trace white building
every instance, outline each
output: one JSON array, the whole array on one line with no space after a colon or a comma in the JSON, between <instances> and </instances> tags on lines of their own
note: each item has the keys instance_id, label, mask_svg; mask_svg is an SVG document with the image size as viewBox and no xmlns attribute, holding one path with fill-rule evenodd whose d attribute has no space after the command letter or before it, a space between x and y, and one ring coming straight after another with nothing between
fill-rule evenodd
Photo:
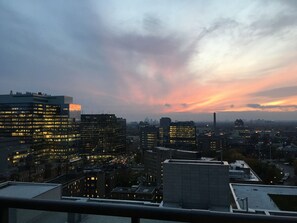
<instances>
[{"instance_id":1,"label":"white building","mask_svg":"<svg viewBox=\"0 0 297 223\"><path fill-rule=\"evenodd\" d=\"M233 212L243 211L247 211L251 213L270 215L297 216L296 210L297 188L293 186L273 185L247 184L243 184L233 183L230 186L233 197L236 207L234 207Z\"/></svg>"},{"instance_id":2,"label":"white building","mask_svg":"<svg viewBox=\"0 0 297 223\"><path fill-rule=\"evenodd\" d=\"M165 161L163 165L164 170L163 174L163 206L187 208L192 209L202 209L215 210L228 211L230 204L229 171L229 167L228 162L191 160L174 160L170 159Z\"/></svg>"}]
</instances>

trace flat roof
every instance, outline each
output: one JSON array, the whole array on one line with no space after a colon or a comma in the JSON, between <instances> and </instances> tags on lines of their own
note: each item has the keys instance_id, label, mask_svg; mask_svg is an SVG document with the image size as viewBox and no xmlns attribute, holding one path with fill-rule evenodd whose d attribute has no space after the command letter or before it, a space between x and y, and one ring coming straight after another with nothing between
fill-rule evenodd
<instances>
[{"instance_id":1,"label":"flat roof","mask_svg":"<svg viewBox=\"0 0 297 223\"><path fill-rule=\"evenodd\" d=\"M164 163L168 163L183 164L187 164L204 165L229 165L228 162L224 161L216 161L200 160L191 160L175 159L168 159L164 161Z\"/></svg>"},{"instance_id":2,"label":"flat roof","mask_svg":"<svg viewBox=\"0 0 297 223\"><path fill-rule=\"evenodd\" d=\"M284 195L297 195L297 187L292 186L272 185L247 184L241 184L231 183L230 185L232 193L238 209L245 209L246 202L242 201L242 199L248 198L248 205L249 209L262 210L274 210L278 211L280 210L270 197L269 194Z\"/></svg>"},{"instance_id":3,"label":"flat roof","mask_svg":"<svg viewBox=\"0 0 297 223\"><path fill-rule=\"evenodd\" d=\"M199 152L198 151L184 150L171 148L165 147L155 147L156 149L166 151L174 151L186 153L198 154Z\"/></svg>"},{"instance_id":4,"label":"flat roof","mask_svg":"<svg viewBox=\"0 0 297 223\"><path fill-rule=\"evenodd\" d=\"M249 166L245 161L241 160L235 160L235 162L228 164L233 168L239 167L244 168L251 168Z\"/></svg>"},{"instance_id":5,"label":"flat roof","mask_svg":"<svg viewBox=\"0 0 297 223\"><path fill-rule=\"evenodd\" d=\"M229 164L230 170L229 168L229 173L244 172L242 169L249 169L250 171L250 172L247 176L247 174L244 175L246 176L241 179L244 181L258 182L263 181L260 178L250 167L244 160L237 160L234 162ZM240 169L235 169L238 168Z\"/></svg>"},{"instance_id":6,"label":"flat roof","mask_svg":"<svg viewBox=\"0 0 297 223\"><path fill-rule=\"evenodd\" d=\"M141 186L137 189L136 193L145 194L143 193L147 194L151 194L155 191L156 187L154 186Z\"/></svg>"},{"instance_id":7,"label":"flat roof","mask_svg":"<svg viewBox=\"0 0 297 223\"><path fill-rule=\"evenodd\" d=\"M174 150L172 148L164 147L155 147L156 149L168 151L170 150Z\"/></svg>"},{"instance_id":8,"label":"flat roof","mask_svg":"<svg viewBox=\"0 0 297 223\"><path fill-rule=\"evenodd\" d=\"M23 182L19 183L15 182L6 182L2 184L0 184L0 196L3 197L8 197L27 198L33 198L38 196L55 188L59 187L60 186L56 184L38 183L27 183Z\"/></svg>"},{"instance_id":9,"label":"flat roof","mask_svg":"<svg viewBox=\"0 0 297 223\"><path fill-rule=\"evenodd\" d=\"M115 188L110 192L115 193L133 193L139 188L137 187L138 188L133 187L117 187Z\"/></svg>"}]
</instances>

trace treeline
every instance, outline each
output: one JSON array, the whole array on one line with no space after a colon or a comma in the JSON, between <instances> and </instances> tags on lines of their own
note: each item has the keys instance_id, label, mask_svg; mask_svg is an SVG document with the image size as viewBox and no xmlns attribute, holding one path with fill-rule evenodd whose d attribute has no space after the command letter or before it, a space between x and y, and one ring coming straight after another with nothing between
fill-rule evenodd
<instances>
[{"instance_id":1,"label":"treeline","mask_svg":"<svg viewBox=\"0 0 297 223\"><path fill-rule=\"evenodd\" d=\"M225 151L224 151L223 155L223 159L229 162L229 163L234 162L236 161L234 160L244 160L252 169L261 179L265 184L276 184L281 181L281 180L283 176L280 169L276 167L276 165L271 163L265 162L263 162L255 158L246 156L239 150L233 149ZM297 167L297 164L297 160L296 162ZM296 166L296 168L296 172L297 170Z\"/></svg>"}]
</instances>

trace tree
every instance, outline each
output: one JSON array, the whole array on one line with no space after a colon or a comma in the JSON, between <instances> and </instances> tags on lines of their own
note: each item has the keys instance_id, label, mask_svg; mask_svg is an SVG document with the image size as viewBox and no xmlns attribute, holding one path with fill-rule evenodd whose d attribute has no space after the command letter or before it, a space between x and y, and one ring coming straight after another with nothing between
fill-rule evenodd
<instances>
[{"instance_id":1,"label":"tree","mask_svg":"<svg viewBox=\"0 0 297 223\"><path fill-rule=\"evenodd\" d=\"M225 160L229 162L230 163L235 162L237 160L244 160L245 158L245 156L241 154L238 150L234 149L229 149L231 150L224 151L223 154L223 160Z\"/></svg>"}]
</instances>

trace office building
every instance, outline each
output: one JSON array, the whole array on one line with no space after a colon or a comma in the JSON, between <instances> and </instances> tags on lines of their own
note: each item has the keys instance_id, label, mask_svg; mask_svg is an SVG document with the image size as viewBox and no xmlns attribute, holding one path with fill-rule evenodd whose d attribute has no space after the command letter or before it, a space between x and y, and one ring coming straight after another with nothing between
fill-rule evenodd
<instances>
[{"instance_id":1,"label":"office building","mask_svg":"<svg viewBox=\"0 0 297 223\"><path fill-rule=\"evenodd\" d=\"M163 117L160 119L159 134L159 145L161 146L165 146L169 144L169 128L171 123L171 119L167 117Z\"/></svg>"},{"instance_id":2,"label":"office building","mask_svg":"<svg viewBox=\"0 0 297 223\"><path fill-rule=\"evenodd\" d=\"M72 97L64 96L52 96L40 93L19 93L13 94L12 92L7 95L0 95L0 137L16 137L19 139L19 143L30 145L29 153L33 158L35 164L51 160L51 161L56 160L60 162L70 162L77 159L77 152L80 135L77 120L79 112L80 114L81 106L73 103Z\"/></svg>"},{"instance_id":3,"label":"office building","mask_svg":"<svg viewBox=\"0 0 297 223\"><path fill-rule=\"evenodd\" d=\"M196 150L196 128L194 122L190 121L191 122L174 122L170 124L169 129L169 147L174 148L186 150Z\"/></svg>"},{"instance_id":4,"label":"office building","mask_svg":"<svg viewBox=\"0 0 297 223\"><path fill-rule=\"evenodd\" d=\"M218 135L209 133L205 133L207 134L199 134L197 137L197 145L198 149L204 151L215 150L219 150L226 149L227 147L227 136L223 134Z\"/></svg>"},{"instance_id":5,"label":"office building","mask_svg":"<svg viewBox=\"0 0 297 223\"><path fill-rule=\"evenodd\" d=\"M92 159L93 161L97 159L103 159L106 157L111 157L108 155L113 155L126 152L126 120L121 118L117 118L114 114L82 114L81 117L81 145L82 149L81 154L88 160Z\"/></svg>"},{"instance_id":6,"label":"office building","mask_svg":"<svg viewBox=\"0 0 297 223\"><path fill-rule=\"evenodd\" d=\"M171 119L168 117L162 117L160 120L160 127L169 127L171 123Z\"/></svg>"},{"instance_id":7,"label":"office building","mask_svg":"<svg viewBox=\"0 0 297 223\"><path fill-rule=\"evenodd\" d=\"M107 166L105 169L104 167L97 169L85 169L84 172L84 184L82 188L82 192L83 192L82 196L92 198L109 198L110 196L110 192L115 188L116 182L116 176L120 175L122 170Z\"/></svg>"},{"instance_id":8,"label":"office building","mask_svg":"<svg viewBox=\"0 0 297 223\"><path fill-rule=\"evenodd\" d=\"M147 176L147 181L150 182L154 182L158 184L158 185L162 184L163 172L163 162L167 159L182 159L197 160L201 158L201 154L199 152L195 151L179 150L170 148L162 147L156 147L151 150L146 150L144 153L144 169Z\"/></svg>"},{"instance_id":9,"label":"office building","mask_svg":"<svg viewBox=\"0 0 297 223\"><path fill-rule=\"evenodd\" d=\"M163 168L163 205L167 207L176 207L192 209L203 209L212 210L229 211L230 201L229 174L229 166L227 162L211 161L187 160L177 160L169 159L164 161Z\"/></svg>"},{"instance_id":10,"label":"office building","mask_svg":"<svg viewBox=\"0 0 297 223\"><path fill-rule=\"evenodd\" d=\"M158 128L154 126L142 126L144 127L140 127L140 147L141 151L143 151L151 149L157 146L158 140Z\"/></svg>"}]
</instances>

